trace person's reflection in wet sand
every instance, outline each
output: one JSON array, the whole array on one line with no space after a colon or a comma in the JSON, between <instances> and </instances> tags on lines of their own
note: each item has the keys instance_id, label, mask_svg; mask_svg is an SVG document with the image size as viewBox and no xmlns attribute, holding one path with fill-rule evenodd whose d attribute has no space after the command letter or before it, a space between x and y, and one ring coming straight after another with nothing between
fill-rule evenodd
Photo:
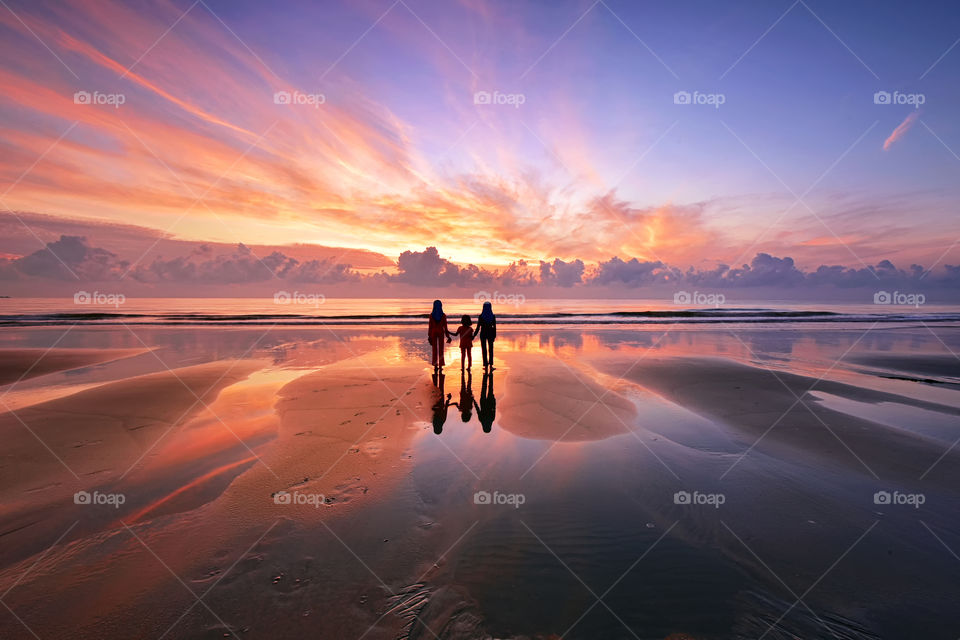
<instances>
[{"instance_id":1,"label":"person's reflection in wet sand","mask_svg":"<svg viewBox=\"0 0 960 640\"><path fill-rule=\"evenodd\" d=\"M483 432L489 433L496 416L496 399L494 395L493 382L493 376L492 372L485 372L482 381L481 395L479 405L474 400L474 406L476 407L478 418L482 426Z\"/></svg>"},{"instance_id":2,"label":"person's reflection in wet sand","mask_svg":"<svg viewBox=\"0 0 960 640\"><path fill-rule=\"evenodd\" d=\"M461 418L464 423L470 422L473 408L476 404L472 390L472 374L468 372L466 374L462 368L461 373L461 383L459 403L453 403L461 413Z\"/></svg>"},{"instance_id":3,"label":"person's reflection in wet sand","mask_svg":"<svg viewBox=\"0 0 960 640\"><path fill-rule=\"evenodd\" d=\"M432 407L433 411L432 421L435 434L441 434L444 424L446 420L452 394L444 394L445 375L436 371L432 376L433 384L438 390L437 400Z\"/></svg>"}]
</instances>

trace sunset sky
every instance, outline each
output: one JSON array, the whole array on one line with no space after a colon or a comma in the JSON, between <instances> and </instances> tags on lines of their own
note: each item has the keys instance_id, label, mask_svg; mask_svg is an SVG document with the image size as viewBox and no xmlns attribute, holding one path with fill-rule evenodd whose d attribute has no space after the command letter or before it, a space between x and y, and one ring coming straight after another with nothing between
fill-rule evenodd
<instances>
[{"instance_id":1,"label":"sunset sky","mask_svg":"<svg viewBox=\"0 0 960 640\"><path fill-rule=\"evenodd\" d=\"M435 247L445 260L499 270L518 260L602 263L614 257L662 262L683 270L749 263L758 252L791 259L803 270L834 264L859 269L888 260L903 270L915 263L935 271L959 263L960 127L960 7L952 3L781 1L747 2L508 2L393 0L336 2L6 0L0 10L0 172L3 178L0 257L15 262L70 234L138 266L192 251L200 243L260 247L302 260L327 257L355 267L393 270L400 253Z\"/></svg>"}]
</instances>

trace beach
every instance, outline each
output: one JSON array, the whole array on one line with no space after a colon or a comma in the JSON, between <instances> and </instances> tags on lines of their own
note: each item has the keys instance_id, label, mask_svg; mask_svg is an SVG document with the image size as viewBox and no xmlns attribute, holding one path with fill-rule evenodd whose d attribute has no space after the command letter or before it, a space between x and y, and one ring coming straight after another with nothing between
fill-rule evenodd
<instances>
[{"instance_id":1,"label":"beach","mask_svg":"<svg viewBox=\"0 0 960 640\"><path fill-rule=\"evenodd\" d=\"M737 321L700 324L503 324L498 335L496 370L484 373L476 346L473 369L462 374L459 350L449 345L442 375L431 369L425 328L411 324L205 325L114 324L22 326L0 338L0 424L5 444L0 470L0 592L6 608L4 638L590 638L948 638L959 626L956 550L960 549L960 452L953 447L960 435L960 323Z\"/></svg>"},{"instance_id":2,"label":"beach","mask_svg":"<svg viewBox=\"0 0 960 640\"><path fill-rule=\"evenodd\" d=\"M0 621L1 640L960 640L960 119L960 2L723 2L352 0L271 3L222 0L0 0Z\"/></svg>"}]
</instances>

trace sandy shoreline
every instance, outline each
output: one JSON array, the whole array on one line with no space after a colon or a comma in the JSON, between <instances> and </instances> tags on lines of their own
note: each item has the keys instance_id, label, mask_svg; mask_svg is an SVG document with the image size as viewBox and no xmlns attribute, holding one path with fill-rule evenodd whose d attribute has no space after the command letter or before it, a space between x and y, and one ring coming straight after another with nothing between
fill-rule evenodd
<instances>
[{"instance_id":1,"label":"sandy shoreline","mask_svg":"<svg viewBox=\"0 0 960 640\"><path fill-rule=\"evenodd\" d=\"M145 637L299 636L393 638L545 637L562 634L592 602L563 565L567 563L599 590L668 532L661 548L609 598L617 610L663 637L676 632L699 638L760 635L793 601L767 568L801 590L865 531L870 532L808 599L822 618L796 608L778 626L804 636L831 631L853 639L913 624L908 607L933 611L955 591L942 549L917 520L942 533L957 526L953 493L960 460L948 443L960 436L959 409L946 387L859 374L854 367L818 378L733 357L648 354L594 346L580 354L567 348L531 353L505 340L495 376L496 420L490 433L450 406L440 436L433 431L438 400L480 399L482 370L461 378L456 358L448 366L442 395L414 339L282 346L283 359L274 350L98 383L94 387L0 415L7 446L1 467L0 586L19 615L44 638ZM871 496L880 489L925 493L927 503L920 513L873 504ZM571 637L622 633L623 628L600 609L583 618ZM725 493L723 509L698 509L674 502L675 491ZM880 423L857 413L861 407L890 407L928 421L920 429L899 419ZM476 491L525 494L523 509L476 505ZM123 506L73 504L76 490L124 494ZM540 588L570 600L569 618L535 595ZM713 590L700 621L683 614L690 598L703 600ZM191 596L206 592L213 615ZM783 546L784 536L800 536L806 543ZM520 615L510 602L528 597Z\"/></svg>"},{"instance_id":2,"label":"sandy shoreline","mask_svg":"<svg viewBox=\"0 0 960 640\"><path fill-rule=\"evenodd\" d=\"M49 349L29 348L18 348L16 349L0 349L0 386L34 378L55 372L70 370L129 357L147 352L147 349L79 349L53 348Z\"/></svg>"},{"instance_id":3,"label":"sandy shoreline","mask_svg":"<svg viewBox=\"0 0 960 640\"><path fill-rule=\"evenodd\" d=\"M750 366L715 358L675 358L667 361L650 359L631 369L625 376L677 403L741 431L746 443L782 443L815 455L826 456L856 472L908 482L916 481L944 451L943 445L903 429L892 428L827 409L806 394L811 388L862 402L890 402L939 412L946 416L960 417L960 408L826 380ZM949 487L960 471L960 458L947 456L932 477ZM630 362L607 364L606 372L616 375L631 366ZM960 437L960 428L953 436Z\"/></svg>"}]
</instances>

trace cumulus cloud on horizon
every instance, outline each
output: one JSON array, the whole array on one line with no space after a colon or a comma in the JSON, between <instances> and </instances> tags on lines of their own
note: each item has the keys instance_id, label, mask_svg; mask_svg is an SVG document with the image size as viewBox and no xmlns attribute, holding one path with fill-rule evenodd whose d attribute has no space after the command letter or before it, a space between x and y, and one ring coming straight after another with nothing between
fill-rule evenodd
<instances>
[{"instance_id":1,"label":"cumulus cloud on horizon","mask_svg":"<svg viewBox=\"0 0 960 640\"><path fill-rule=\"evenodd\" d=\"M127 279L144 284L168 283L233 285L267 281L273 279L322 283L344 282L352 279L359 280L360 276L347 265L338 263L331 259L300 261L277 251L263 257L256 256L249 247L241 243L228 253L217 253L209 245L199 244L187 255L170 258L159 256L149 263L132 265L109 250L91 246L86 237L62 235L57 241L47 243L45 248L20 258L0 260L0 280L15 280L27 277L36 277L53 280L92 282L107 282Z\"/></svg>"},{"instance_id":2,"label":"cumulus cloud on horizon","mask_svg":"<svg viewBox=\"0 0 960 640\"><path fill-rule=\"evenodd\" d=\"M419 251L404 251L398 258L395 272L364 273L333 259L300 261L277 250L261 258L242 242L228 252L216 251L206 244L197 245L188 255L169 258L157 257L151 263L132 265L107 249L92 246L85 237L64 235L41 249L22 257L0 259L0 281L119 282L125 280L148 288L163 284L235 286L271 282L326 284L351 284L361 293L364 287L402 285L437 288L476 288L480 287L566 289L621 289L634 292L644 287L754 288L773 287L782 289L861 288L894 287L957 288L960 283L960 266L946 265L935 273L916 263L903 270L888 260L860 268L837 265L822 265L810 271L799 268L791 257L778 257L760 251L749 263L734 267L721 264L709 269L689 267L686 271L659 261L615 257L590 265L581 260L564 261L558 258L533 265L520 260L502 269L490 269L471 264L459 265L441 256L436 246Z\"/></svg>"}]
</instances>

